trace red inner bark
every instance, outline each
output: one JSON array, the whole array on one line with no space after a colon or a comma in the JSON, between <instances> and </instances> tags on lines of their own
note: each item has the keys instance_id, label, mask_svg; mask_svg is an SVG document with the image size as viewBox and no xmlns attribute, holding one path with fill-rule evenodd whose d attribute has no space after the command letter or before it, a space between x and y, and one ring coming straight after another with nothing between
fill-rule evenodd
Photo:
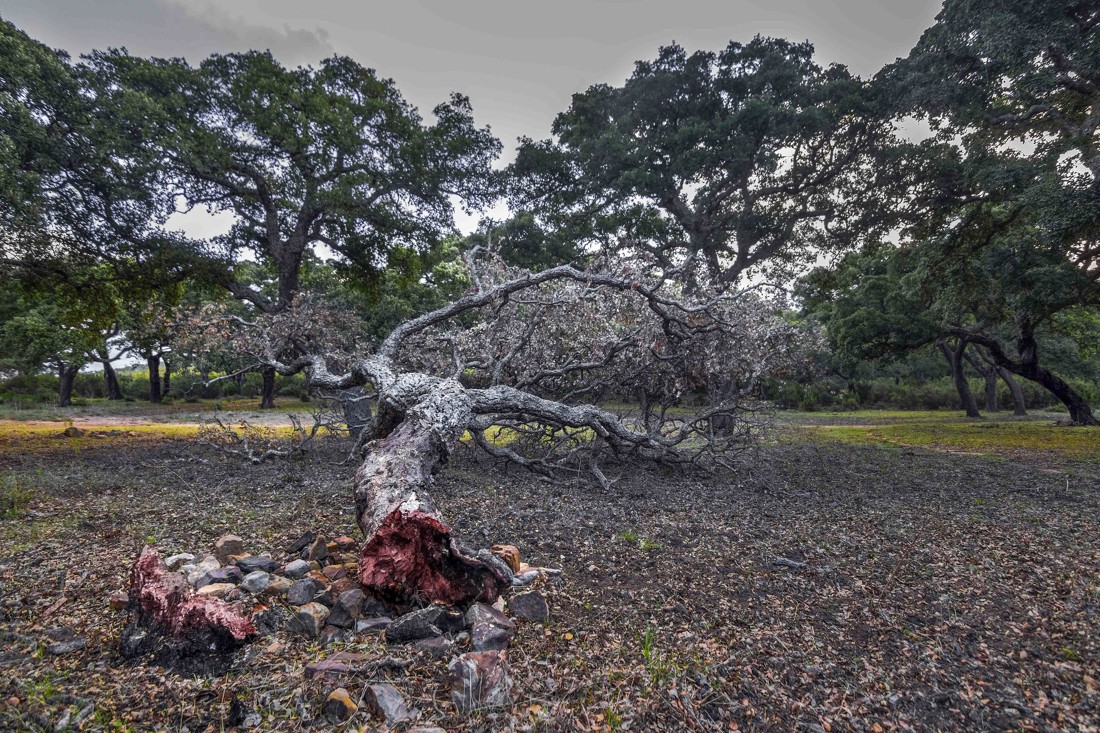
<instances>
[{"instance_id":1,"label":"red inner bark","mask_svg":"<svg viewBox=\"0 0 1100 733\"><path fill-rule=\"evenodd\" d=\"M167 570L156 550L148 546L142 550L131 572L131 596L138 605L142 613L173 634L180 634L190 630L213 629L226 631L238 642L257 632L247 615L233 605L217 599L193 595L191 589L182 575Z\"/></svg>"},{"instance_id":2,"label":"red inner bark","mask_svg":"<svg viewBox=\"0 0 1100 733\"><path fill-rule=\"evenodd\" d=\"M452 604L461 604L476 600L493 602L502 590L502 580L491 569L475 558L462 555L452 541L449 529L437 519L421 511L403 512L399 508L390 513L362 550L359 566L359 578L362 585L384 599L401 601L416 599Z\"/></svg>"}]
</instances>

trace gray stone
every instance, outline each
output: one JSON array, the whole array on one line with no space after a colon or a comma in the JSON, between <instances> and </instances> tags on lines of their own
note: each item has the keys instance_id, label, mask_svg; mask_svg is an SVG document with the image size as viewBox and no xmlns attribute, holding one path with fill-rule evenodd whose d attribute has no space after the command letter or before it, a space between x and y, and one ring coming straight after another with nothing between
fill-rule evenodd
<instances>
[{"instance_id":1,"label":"gray stone","mask_svg":"<svg viewBox=\"0 0 1100 733\"><path fill-rule=\"evenodd\" d=\"M200 589L206 585L228 583L235 585L239 584L243 579L243 574L239 568L235 566L229 566L207 571L195 581L194 585L196 589Z\"/></svg>"},{"instance_id":2,"label":"gray stone","mask_svg":"<svg viewBox=\"0 0 1100 733\"><path fill-rule=\"evenodd\" d=\"M330 624L344 628L351 628L360 616L365 595L361 590L354 588L340 594L335 603L329 619Z\"/></svg>"},{"instance_id":3,"label":"gray stone","mask_svg":"<svg viewBox=\"0 0 1100 733\"><path fill-rule=\"evenodd\" d=\"M60 641L47 645L47 651L56 656L60 656L72 653L86 647L86 640L82 637L76 637L66 641Z\"/></svg>"},{"instance_id":4,"label":"gray stone","mask_svg":"<svg viewBox=\"0 0 1100 733\"><path fill-rule=\"evenodd\" d=\"M280 605L276 605L254 614L252 618L253 623L258 633L264 636L271 636L287 626L291 618L291 613L284 607Z\"/></svg>"},{"instance_id":5,"label":"gray stone","mask_svg":"<svg viewBox=\"0 0 1100 733\"><path fill-rule=\"evenodd\" d=\"M307 578L296 582L291 586L287 592L287 602L292 605L301 605L312 602L320 589L319 585L316 581Z\"/></svg>"},{"instance_id":6,"label":"gray stone","mask_svg":"<svg viewBox=\"0 0 1100 733\"><path fill-rule=\"evenodd\" d=\"M173 555L165 559L165 564L170 571L178 571L184 564L192 564L196 559L195 555L188 553L178 553L180 554Z\"/></svg>"},{"instance_id":7,"label":"gray stone","mask_svg":"<svg viewBox=\"0 0 1100 733\"><path fill-rule=\"evenodd\" d=\"M514 576L512 582L514 586L520 587L529 585L539 578L540 574L538 570L530 569Z\"/></svg>"},{"instance_id":8,"label":"gray stone","mask_svg":"<svg viewBox=\"0 0 1100 733\"><path fill-rule=\"evenodd\" d=\"M485 603L478 602L470 606L465 616L465 620L466 626L471 628L480 623L485 623L507 629L514 630L515 626L513 622L509 619L499 610Z\"/></svg>"},{"instance_id":9,"label":"gray stone","mask_svg":"<svg viewBox=\"0 0 1100 733\"><path fill-rule=\"evenodd\" d=\"M515 624L502 613L496 609L484 603L476 603L467 611L466 620L470 625L472 648L477 652L506 649L515 634Z\"/></svg>"},{"instance_id":10,"label":"gray stone","mask_svg":"<svg viewBox=\"0 0 1100 733\"><path fill-rule=\"evenodd\" d=\"M449 630L461 630L465 625L460 614L434 605L404 615L393 621L386 630L386 642L391 643L403 643L420 639L439 636Z\"/></svg>"},{"instance_id":11,"label":"gray stone","mask_svg":"<svg viewBox=\"0 0 1100 733\"><path fill-rule=\"evenodd\" d=\"M467 652L455 658L449 666L449 671L452 701L460 711L468 713L480 709L510 706L511 680L507 665L506 652L500 651Z\"/></svg>"},{"instance_id":12,"label":"gray stone","mask_svg":"<svg viewBox=\"0 0 1100 733\"><path fill-rule=\"evenodd\" d=\"M271 581L271 577L269 573L262 570L257 570L247 574L241 582L240 587L249 592L254 594L258 594L265 590Z\"/></svg>"},{"instance_id":13,"label":"gray stone","mask_svg":"<svg viewBox=\"0 0 1100 733\"><path fill-rule=\"evenodd\" d=\"M394 686L386 683L378 683L365 687L362 702L372 715L383 720L386 725L393 726L409 718L410 714L405 698Z\"/></svg>"},{"instance_id":14,"label":"gray stone","mask_svg":"<svg viewBox=\"0 0 1100 733\"><path fill-rule=\"evenodd\" d=\"M316 536L314 532L308 530L307 532L294 541L287 549L288 553L293 555L299 553L313 542Z\"/></svg>"},{"instance_id":15,"label":"gray stone","mask_svg":"<svg viewBox=\"0 0 1100 733\"><path fill-rule=\"evenodd\" d=\"M454 647L454 643L445 637L435 637L420 640L414 643L414 647L417 653L424 655L435 660L440 660L446 658Z\"/></svg>"},{"instance_id":16,"label":"gray stone","mask_svg":"<svg viewBox=\"0 0 1100 733\"><path fill-rule=\"evenodd\" d=\"M319 536L306 548L302 552L302 559L309 561L316 561L320 562L328 557L327 542L323 536Z\"/></svg>"},{"instance_id":17,"label":"gray stone","mask_svg":"<svg viewBox=\"0 0 1100 733\"><path fill-rule=\"evenodd\" d=\"M321 604L310 602L299 607L294 618L295 628L312 637L319 636L329 613L329 609Z\"/></svg>"},{"instance_id":18,"label":"gray stone","mask_svg":"<svg viewBox=\"0 0 1100 733\"><path fill-rule=\"evenodd\" d=\"M507 648L514 635L514 631L501 628L485 623L479 623L470 630L473 651L502 650Z\"/></svg>"},{"instance_id":19,"label":"gray stone","mask_svg":"<svg viewBox=\"0 0 1100 733\"><path fill-rule=\"evenodd\" d=\"M271 558L267 556L248 556L237 561L236 565L246 575L256 571L263 571L267 573L274 573L278 568L278 564Z\"/></svg>"},{"instance_id":20,"label":"gray stone","mask_svg":"<svg viewBox=\"0 0 1100 733\"><path fill-rule=\"evenodd\" d=\"M207 573L220 568L220 564L214 556L208 555L196 564L186 564L180 567L180 572L184 574L189 584L193 585Z\"/></svg>"},{"instance_id":21,"label":"gray stone","mask_svg":"<svg viewBox=\"0 0 1100 733\"><path fill-rule=\"evenodd\" d=\"M304 560L298 559L287 564L284 569L285 575L291 578L300 579L309 574L311 568L309 562Z\"/></svg>"},{"instance_id":22,"label":"gray stone","mask_svg":"<svg viewBox=\"0 0 1100 733\"><path fill-rule=\"evenodd\" d=\"M227 534L217 539L214 544L213 548L215 557L222 563L226 562L230 555L240 555L244 553L244 548L243 539L235 535Z\"/></svg>"},{"instance_id":23,"label":"gray stone","mask_svg":"<svg viewBox=\"0 0 1100 733\"><path fill-rule=\"evenodd\" d=\"M348 641L352 632L346 629L329 624L321 631L319 638L319 642L322 647L328 646L333 643Z\"/></svg>"},{"instance_id":24,"label":"gray stone","mask_svg":"<svg viewBox=\"0 0 1100 733\"><path fill-rule=\"evenodd\" d=\"M545 598L536 590L514 595L508 602L508 609L515 617L539 623L546 623L549 618L549 609Z\"/></svg>"},{"instance_id":25,"label":"gray stone","mask_svg":"<svg viewBox=\"0 0 1100 733\"><path fill-rule=\"evenodd\" d=\"M380 633L385 631L392 622L391 618L382 616L368 619L361 619L355 622L354 629L356 633Z\"/></svg>"}]
</instances>

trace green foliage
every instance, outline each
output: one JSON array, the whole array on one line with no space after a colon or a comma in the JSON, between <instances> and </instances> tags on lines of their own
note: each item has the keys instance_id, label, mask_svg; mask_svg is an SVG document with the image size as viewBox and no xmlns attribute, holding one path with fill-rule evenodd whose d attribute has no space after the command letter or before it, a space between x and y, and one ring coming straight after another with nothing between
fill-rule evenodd
<instances>
[{"instance_id":1,"label":"green foliage","mask_svg":"<svg viewBox=\"0 0 1100 733\"><path fill-rule=\"evenodd\" d=\"M889 133L868 87L838 65L823 69L813 62L813 46L759 36L746 44L732 42L718 53L700 51L690 55L677 45L662 47L656 60L637 62L633 75L620 87L597 85L573 97L572 105L553 122L554 141L523 141L513 168L513 209L535 211L551 230L577 241L658 251L670 258L689 253L702 255L702 278L729 284L754 265L798 266L815 250L848 245L887 225L879 216L888 209L874 204L891 189L884 167L870 167L871 157Z\"/></svg>"},{"instance_id":2,"label":"green foliage","mask_svg":"<svg viewBox=\"0 0 1100 733\"><path fill-rule=\"evenodd\" d=\"M150 100L157 110L141 127L147 146L165 167L164 174L188 204L232 213L235 218L231 232L218 240L219 281L237 296L267 309L285 307L299 290L303 258L311 245L323 243L337 256L335 262L348 276L376 278L395 250L427 250L453 231L451 195L457 194L476 206L494 198L497 184L489 166L500 146L487 130L475 128L468 99L458 94L434 109L435 123L427 125L391 82L344 56L324 60L318 68L285 68L268 53L213 55L195 68L180 60L146 60L113 51L92 55L91 69ZM252 289L237 264L244 252L268 266L278 282L271 297Z\"/></svg>"}]
</instances>

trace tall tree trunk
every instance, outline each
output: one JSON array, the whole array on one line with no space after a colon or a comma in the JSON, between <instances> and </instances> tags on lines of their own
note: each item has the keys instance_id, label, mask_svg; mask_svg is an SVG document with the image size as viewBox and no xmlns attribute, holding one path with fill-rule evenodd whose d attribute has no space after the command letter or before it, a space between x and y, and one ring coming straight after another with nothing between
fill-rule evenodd
<instances>
[{"instance_id":1,"label":"tall tree trunk","mask_svg":"<svg viewBox=\"0 0 1100 733\"><path fill-rule=\"evenodd\" d=\"M167 396L170 392L171 386L171 368L170 361L162 356L164 365L164 371L162 389L163 394Z\"/></svg>"},{"instance_id":2,"label":"tall tree trunk","mask_svg":"<svg viewBox=\"0 0 1100 733\"><path fill-rule=\"evenodd\" d=\"M110 360L105 358L101 363L103 367L105 383L106 396L109 401L114 401L123 400L123 395L117 377L117 375Z\"/></svg>"},{"instance_id":3,"label":"tall tree trunk","mask_svg":"<svg viewBox=\"0 0 1100 733\"><path fill-rule=\"evenodd\" d=\"M984 395L985 409L990 412L995 412L999 410L997 393L998 389L998 373L995 366L976 358L971 355L970 350L967 350L964 355L966 361L984 378Z\"/></svg>"},{"instance_id":4,"label":"tall tree trunk","mask_svg":"<svg viewBox=\"0 0 1100 733\"><path fill-rule=\"evenodd\" d=\"M62 363L59 368L59 390L58 405L61 407L68 407L72 405L72 396L75 383L75 379L81 366L67 363Z\"/></svg>"},{"instance_id":5,"label":"tall tree trunk","mask_svg":"<svg viewBox=\"0 0 1100 733\"><path fill-rule=\"evenodd\" d=\"M963 369L963 356L967 343L964 339L960 339L958 347L952 348L943 340L936 342L948 363L951 375L967 417L978 418L982 417L973 394L970 388Z\"/></svg>"},{"instance_id":6,"label":"tall tree trunk","mask_svg":"<svg viewBox=\"0 0 1100 733\"><path fill-rule=\"evenodd\" d=\"M262 372L263 382L260 409L270 409L275 407L274 401L275 389L275 369L271 367L265 367Z\"/></svg>"},{"instance_id":7,"label":"tall tree trunk","mask_svg":"<svg viewBox=\"0 0 1100 733\"><path fill-rule=\"evenodd\" d=\"M160 403L162 399L162 393L160 373L160 354L155 354L147 357L147 361L149 376L149 399L152 404Z\"/></svg>"},{"instance_id":8,"label":"tall tree trunk","mask_svg":"<svg viewBox=\"0 0 1100 733\"><path fill-rule=\"evenodd\" d=\"M1023 390L1013 377L1011 372L1002 367L997 367L998 374L1008 387L1013 400L1014 410L1014 415L1019 416L1026 416L1027 414Z\"/></svg>"}]
</instances>

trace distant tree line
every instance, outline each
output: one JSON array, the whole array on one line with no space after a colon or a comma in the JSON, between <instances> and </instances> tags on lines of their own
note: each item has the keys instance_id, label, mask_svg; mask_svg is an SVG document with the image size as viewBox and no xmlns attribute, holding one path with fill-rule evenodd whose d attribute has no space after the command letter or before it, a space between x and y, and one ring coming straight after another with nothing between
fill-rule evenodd
<instances>
[{"instance_id":1,"label":"distant tree line","mask_svg":"<svg viewBox=\"0 0 1100 733\"><path fill-rule=\"evenodd\" d=\"M1021 413L1040 388L1064 406L1074 424L1094 424L1100 303L1100 7L1078 1L949 0L913 50L868 79L816 62L811 44L760 37L711 52L664 46L619 86L597 85L575 95L546 140L522 139L515 161L502 170L494 167L502 145L474 120L469 100L456 93L423 118L388 79L344 56L291 70L264 52L215 55L194 66L180 59L139 58L113 48L74 60L0 19L0 281L0 374L56 373L60 404L69 405L80 370L98 363L108 399L123 398L114 366L123 357L146 363L149 400L158 402L181 373L260 379L262 407L274 405L277 363L288 364L325 344L339 352L381 342L398 323L436 309L477 288L469 253L490 252L508 266L533 272L564 264L590 268L634 260L664 273L688 299L755 289L774 315L803 334L802 363L750 380L763 397L799 392L798 406L851 403L871 382L929 374L930 358L940 359L968 415L1005 406ZM258 353L231 327L292 312L314 320L278 335L276 352ZM506 199L513 213L463 238L453 228L454 205L477 210ZM180 231L176 214L196 209L227 215L226 232L203 240ZM746 377L716 374L686 381L715 404L744 388ZM505 328L497 315L461 314L464 328ZM849 398L813 399L811 385L836 384ZM927 138L912 141L898 130L926 126Z\"/></svg>"}]
</instances>

